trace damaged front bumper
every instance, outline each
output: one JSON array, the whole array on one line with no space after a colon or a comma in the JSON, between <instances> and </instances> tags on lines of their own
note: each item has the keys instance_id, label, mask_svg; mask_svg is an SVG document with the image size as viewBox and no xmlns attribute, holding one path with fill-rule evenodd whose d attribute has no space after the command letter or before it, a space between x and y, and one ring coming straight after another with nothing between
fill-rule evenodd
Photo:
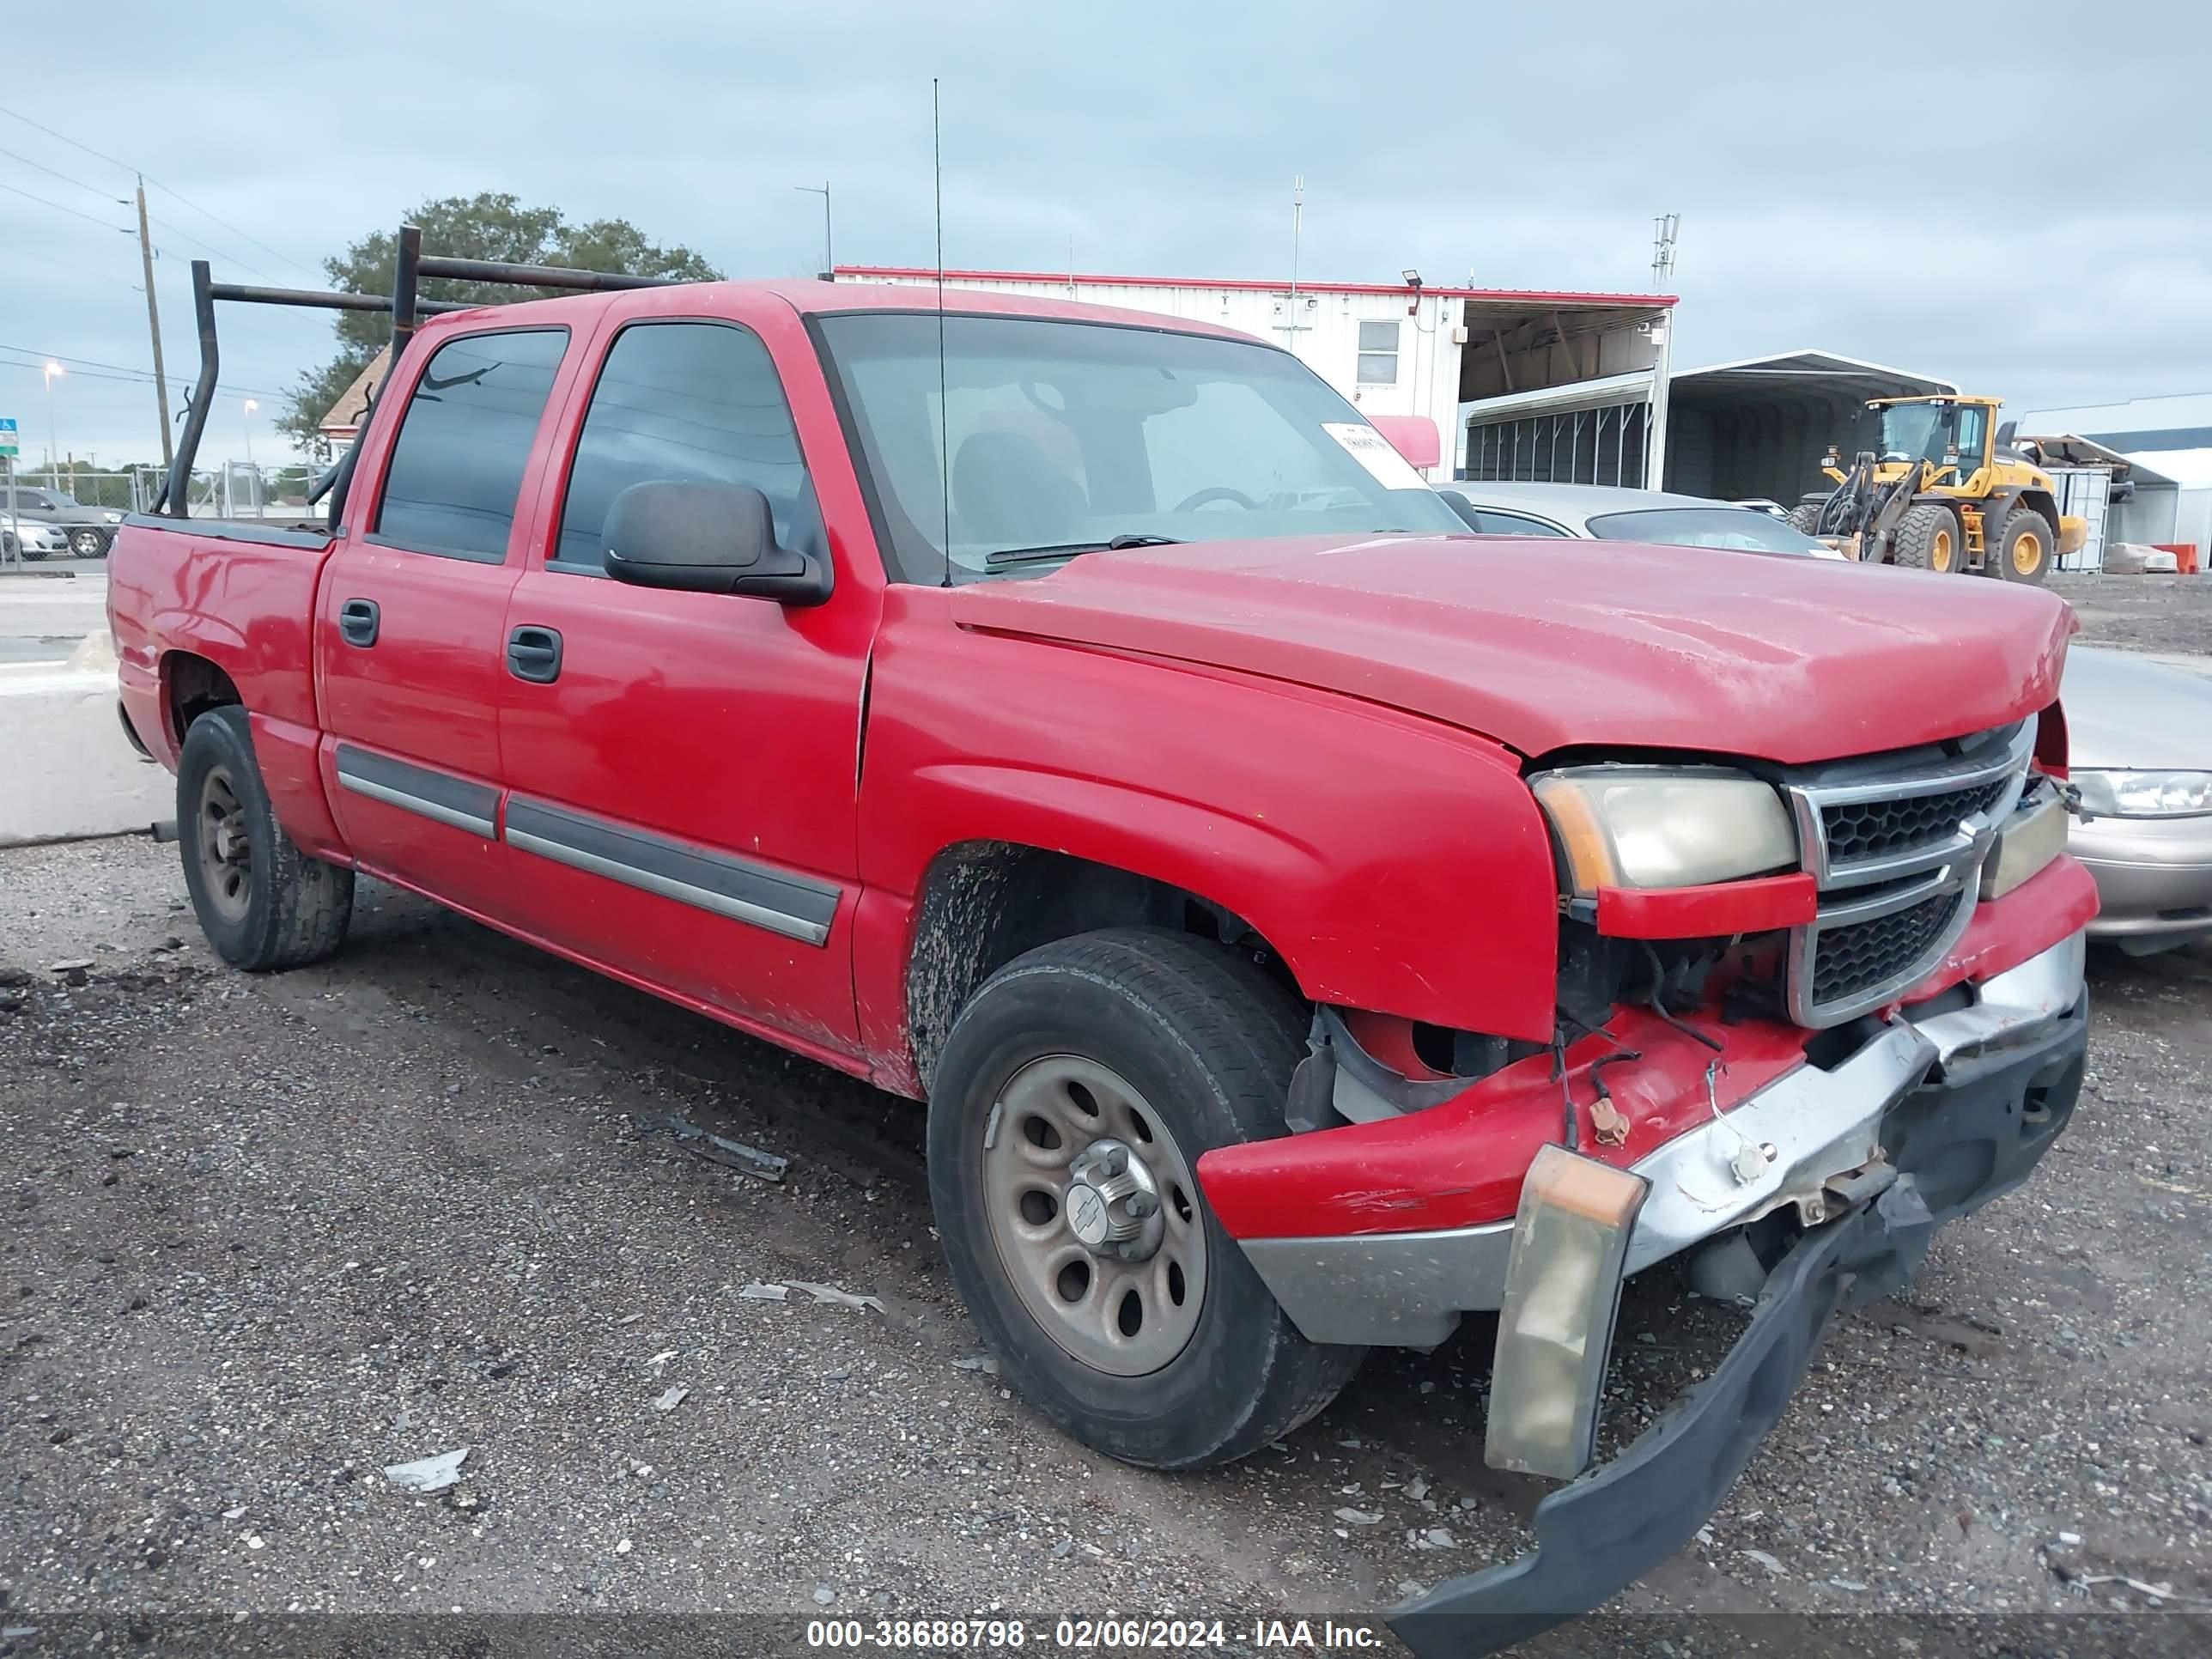
<instances>
[{"instance_id":1,"label":"damaged front bumper","mask_svg":"<svg viewBox=\"0 0 2212 1659\"><path fill-rule=\"evenodd\" d=\"M1930 1073L1973 1054L2013 1050L2051 1029L2082 997L2085 941L2076 933L1978 986L1972 1005L1914 1018L1898 1018L1832 1067L1803 1064L1658 1146L1629 1166L1651 1185L1629 1244L1625 1270L1632 1274L1776 1210L1794 1205L1809 1224L1825 1214L1829 1178L1858 1169L1880 1155L1893 1115ZM1512 1218L1445 1230L1240 1239L1246 1255L1292 1322L1310 1340L1342 1345L1433 1346L1448 1339L1465 1313L1497 1310L1503 1304L1514 1231ZM1735 1155L1747 1144L1761 1148L1763 1168L1748 1180L1735 1168Z\"/></svg>"},{"instance_id":2,"label":"damaged front bumper","mask_svg":"<svg viewBox=\"0 0 2212 1659\"><path fill-rule=\"evenodd\" d=\"M1746 1328L1725 1360L1616 1458L1546 1498L1534 1517L1538 1547L1514 1561L1447 1583L1392 1612L1391 1627L1421 1659L1492 1652L1591 1609L1688 1545L1783 1414L1835 1313L1887 1295L1910 1279L1937 1226L2019 1185L2063 1130L2078 1097L2086 1054L2087 999L2081 988L2081 942L2078 936L1985 984L1976 1005L1893 1027L1830 1076L1838 1076L1884 1044L1912 1059L1908 1076L1876 1115L1862 1163L1880 1190L1811 1227L1771 1271ZM1716 1188L1677 1179L1656 1173L1631 1260L1670 1254L1671 1227L1646 1239L1644 1226L1680 1195L1687 1218ZM1805 1147L1808 1170L1857 1150L1839 1139L1826 1152Z\"/></svg>"}]
</instances>

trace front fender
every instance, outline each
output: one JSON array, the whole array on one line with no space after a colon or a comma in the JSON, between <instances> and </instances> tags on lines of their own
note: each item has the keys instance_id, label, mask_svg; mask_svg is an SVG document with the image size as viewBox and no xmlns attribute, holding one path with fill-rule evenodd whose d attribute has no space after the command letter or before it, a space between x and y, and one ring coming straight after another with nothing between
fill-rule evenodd
<instances>
[{"instance_id":1,"label":"front fender","mask_svg":"<svg viewBox=\"0 0 2212 1659\"><path fill-rule=\"evenodd\" d=\"M894 588L876 654L860 803L860 869L870 890L914 902L933 860L945 848L981 840L1036 846L1175 884L1236 913L1271 943L1310 998L1530 1041L1552 1036L1558 917L1549 832L1510 751L1482 738L1379 705L1253 677L955 627L936 589ZM896 1006L906 963L884 942L854 966L863 1003Z\"/></svg>"}]
</instances>

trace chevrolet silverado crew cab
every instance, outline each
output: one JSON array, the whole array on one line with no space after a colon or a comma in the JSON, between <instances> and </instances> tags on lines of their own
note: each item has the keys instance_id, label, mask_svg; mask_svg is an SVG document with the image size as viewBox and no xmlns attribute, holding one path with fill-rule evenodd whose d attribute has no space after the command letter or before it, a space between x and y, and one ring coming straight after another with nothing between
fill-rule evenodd
<instances>
[{"instance_id":1,"label":"chevrolet silverado crew cab","mask_svg":"<svg viewBox=\"0 0 2212 1659\"><path fill-rule=\"evenodd\" d=\"M1898 1287L1942 1225L2023 1181L2069 1121L2083 1073L2088 876L2065 853L2064 729L2055 696L2071 616L2045 592L1755 553L1477 537L1356 410L1284 350L1203 324L1012 295L800 283L618 287L430 316L403 268L392 301L397 349L322 530L134 517L115 547L109 598L127 729L176 775L184 876L206 936L239 969L281 969L339 950L362 872L927 1105L929 1189L954 1279L1012 1387L1062 1431L1119 1459L1175 1470L1248 1455L1318 1412L1376 1345L1437 1346L1471 1313L1497 1316L1488 1457L1555 1480L1526 1557L1442 1585L1391 1615L1419 1652L1486 1649L1591 1607L1686 1543L1777 1420L1835 1311ZM1590 1467L1621 1280L1666 1263L1752 1311L1726 1362L1610 1462ZM420 255L422 274L514 271Z\"/></svg>"}]
</instances>

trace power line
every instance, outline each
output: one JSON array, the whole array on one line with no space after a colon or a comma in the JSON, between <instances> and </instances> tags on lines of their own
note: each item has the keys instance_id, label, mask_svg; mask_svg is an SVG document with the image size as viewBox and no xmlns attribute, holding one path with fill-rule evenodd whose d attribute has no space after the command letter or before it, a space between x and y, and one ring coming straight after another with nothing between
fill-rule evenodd
<instances>
[{"instance_id":1,"label":"power line","mask_svg":"<svg viewBox=\"0 0 2212 1659\"><path fill-rule=\"evenodd\" d=\"M60 260L25 247L13 246L4 251L31 258L81 275L124 286L133 292L143 292L139 285L128 283L123 279Z\"/></svg>"},{"instance_id":2,"label":"power line","mask_svg":"<svg viewBox=\"0 0 2212 1659\"><path fill-rule=\"evenodd\" d=\"M149 216L149 222L161 227L217 258L233 261L250 273L274 281L268 272L232 254L216 248L165 221Z\"/></svg>"},{"instance_id":3,"label":"power line","mask_svg":"<svg viewBox=\"0 0 2212 1659\"><path fill-rule=\"evenodd\" d=\"M38 361L28 362L15 362L0 360L0 368L38 368L44 362L57 362L70 367L72 372L105 370L150 383L153 378L152 371L97 360L85 360L61 354L0 344L0 352L13 352ZM218 382L218 390L240 392L257 397L287 398L292 393Z\"/></svg>"},{"instance_id":4,"label":"power line","mask_svg":"<svg viewBox=\"0 0 2212 1659\"><path fill-rule=\"evenodd\" d=\"M31 158L10 150L0 149L0 154L43 173L87 191L105 199L119 202L121 198L108 198L101 189L46 166Z\"/></svg>"},{"instance_id":5,"label":"power line","mask_svg":"<svg viewBox=\"0 0 2212 1659\"><path fill-rule=\"evenodd\" d=\"M235 236L293 267L321 279L325 273L319 272L228 223L173 187L135 167L5 106L0 106L0 112L120 169L140 177Z\"/></svg>"},{"instance_id":6,"label":"power line","mask_svg":"<svg viewBox=\"0 0 2212 1659\"><path fill-rule=\"evenodd\" d=\"M127 228L113 226L91 215L10 185L0 180L0 190L3 190L87 221L122 234L129 234Z\"/></svg>"}]
</instances>

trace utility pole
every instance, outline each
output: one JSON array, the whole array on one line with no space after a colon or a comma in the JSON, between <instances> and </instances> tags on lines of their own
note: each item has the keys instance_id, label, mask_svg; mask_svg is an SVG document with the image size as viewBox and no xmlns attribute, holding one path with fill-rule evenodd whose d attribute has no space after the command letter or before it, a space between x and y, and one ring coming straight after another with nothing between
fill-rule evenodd
<instances>
[{"instance_id":1,"label":"utility pole","mask_svg":"<svg viewBox=\"0 0 2212 1659\"><path fill-rule=\"evenodd\" d=\"M823 198L824 221L824 262L821 275L823 281L834 280L835 264L832 235L830 181L819 187L807 185L793 186L796 190L807 193L819 193Z\"/></svg>"},{"instance_id":2,"label":"utility pole","mask_svg":"<svg viewBox=\"0 0 2212 1659\"><path fill-rule=\"evenodd\" d=\"M164 364L143 181L140 177L137 191L137 206L145 295L148 307L153 362L160 417L159 425L164 469L173 460Z\"/></svg>"}]
</instances>

